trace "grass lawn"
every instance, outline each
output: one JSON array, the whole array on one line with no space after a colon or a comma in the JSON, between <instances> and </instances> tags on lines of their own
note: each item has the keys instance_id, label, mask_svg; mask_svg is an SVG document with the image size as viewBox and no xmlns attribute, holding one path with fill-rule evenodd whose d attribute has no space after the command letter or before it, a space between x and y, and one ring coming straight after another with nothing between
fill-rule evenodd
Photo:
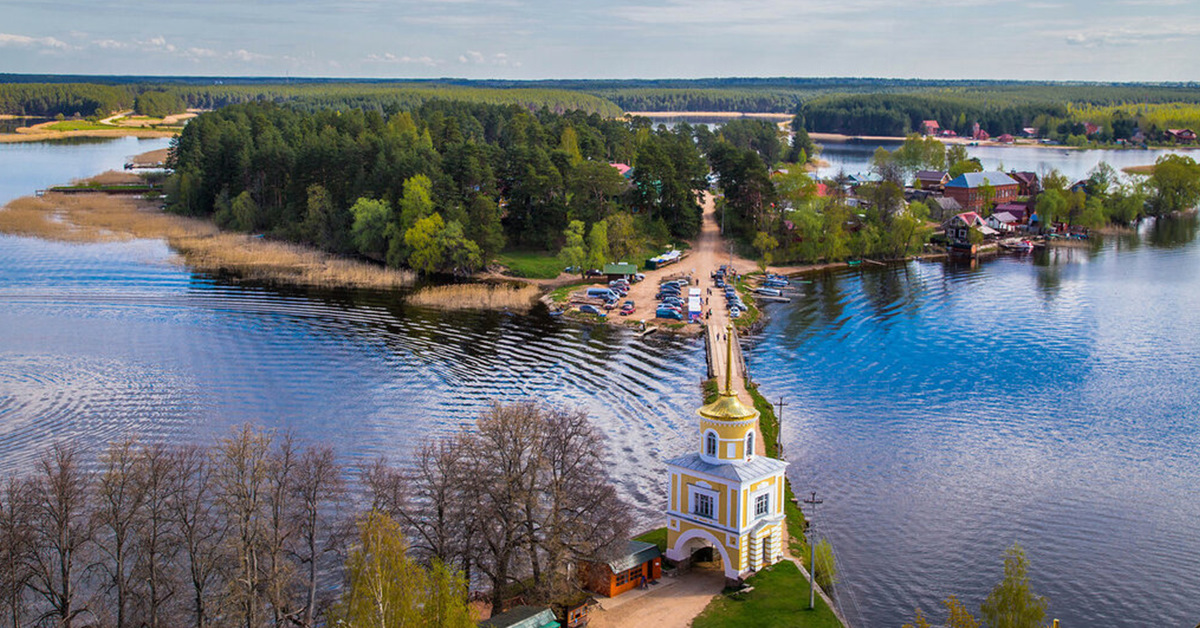
<instances>
[{"instance_id":1,"label":"grass lawn","mask_svg":"<svg viewBox=\"0 0 1200 628\"><path fill-rule=\"evenodd\" d=\"M747 579L746 584L754 588L750 593L721 595L715 598L693 622L693 628L778 628L782 627L803 628L841 628L841 623L820 597L816 597L816 609L808 610L809 587L807 579L803 578L797 567L789 561L784 561Z\"/></svg>"},{"instance_id":2,"label":"grass lawn","mask_svg":"<svg viewBox=\"0 0 1200 628\"><path fill-rule=\"evenodd\" d=\"M540 279L553 279L561 273L564 267L563 263L553 254L543 251L504 251L497 256L497 262L507 267L513 276Z\"/></svg>"},{"instance_id":3,"label":"grass lawn","mask_svg":"<svg viewBox=\"0 0 1200 628\"><path fill-rule=\"evenodd\" d=\"M661 551L665 552L667 548L667 529L663 527L642 534L634 537L634 540L656 544Z\"/></svg>"},{"instance_id":4,"label":"grass lawn","mask_svg":"<svg viewBox=\"0 0 1200 628\"><path fill-rule=\"evenodd\" d=\"M85 120L71 120L67 121L62 121L43 127L48 130L55 131L80 131L103 130L111 130L115 128L114 126L101 124Z\"/></svg>"}]
</instances>

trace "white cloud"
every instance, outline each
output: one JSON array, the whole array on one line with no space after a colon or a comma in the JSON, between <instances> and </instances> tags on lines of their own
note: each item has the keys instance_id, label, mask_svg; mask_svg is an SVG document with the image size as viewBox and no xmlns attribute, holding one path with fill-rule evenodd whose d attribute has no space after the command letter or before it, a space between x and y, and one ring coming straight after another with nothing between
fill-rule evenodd
<instances>
[{"instance_id":1,"label":"white cloud","mask_svg":"<svg viewBox=\"0 0 1200 628\"><path fill-rule=\"evenodd\" d=\"M1143 18L1131 21L1127 20L1115 25L1099 24L1087 29L1055 32L1049 34L1062 36L1068 45L1091 48L1102 46L1130 46L1153 42L1158 43L1200 38L1200 22L1177 18L1169 23L1157 18Z\"/></svg>"},{"instance_id":2,"label":"white cloud","mask_svg":"<svg viewBox=\"0 0 1200 628\"><path fill-rule=\"evenodd\" d=\"M442 64L441 61L429 56L421 56L417 57L409 56L398 56L391 53L385 53L381 54L370 54L366 56L365 61L369 63L399 64L414 65L421 65L429 67L435 67Z\"/></svg>"},{"instance_id":3,"label":"white cloud","mask_svg":"<svg viewBox=\"0 0 1200 628\"><path fill-rule=\"evenodd\" d=\"M66 50L72 47L68 44L53 37L43 37L39 38L22 35L6 33L0 33L0 47L37 48L45 50Z\"/></svg>"}]
</instances>

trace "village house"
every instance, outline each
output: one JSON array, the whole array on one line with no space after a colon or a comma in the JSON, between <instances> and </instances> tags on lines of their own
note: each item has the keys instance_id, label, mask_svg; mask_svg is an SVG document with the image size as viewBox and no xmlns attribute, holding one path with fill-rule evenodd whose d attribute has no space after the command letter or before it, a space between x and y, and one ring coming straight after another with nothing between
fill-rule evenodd
<instances>
[{"instance_id":1,"label":"village house","mask_svg":"<svg viewBox=\"0 0 1200 628\"><path fill-rule=\"evenodd\" d=\"M1171 141L1180 142L1195 142L1197 138L1196 133L1190 129L1168 129L1166 132L1166 138Z\"/></svg>"},{"instance_id":2,"label":"village house","mask_svg":"<svg viewBox=\"0 0 1200 628\"><path fill-rule=\"evenodd\" d=\"M935 136L939 134L940 128L938 121L934 120L926 120L922 122L921 131L922 134L928 136Z\"/></svg>"},{"instance_id":3,"label":"village house","mask_svg":"<svg viewBox=\"0 0 1200 628\"><path fill-rule=\"evenodd\" d=\"M940 171L921 170L916 172L914 179L915 186L923 190L934 191L941 191L949 180L948 172Z\"/></svg>"},{"instance_id":4,"label":"village house","mask_svg":"<svg viewBox=\"0 0 1200 628\"><path fill-rule=\"evenodd\" d=\"M942 221L963 211L963 207L954 198L942 196L930 199L931 218L935 220Z\"/></svg>"},{"instance_id":5,"label":"village house","mask_svg":"<svg viewBox=\"0 0 1200 628\"><path fill-rule=\"evenodd\" d=\"M727 581L740 581L752 573L783 559L784 479L787 463L770 457L756 455L756 443L760 438L758 427L759 412L741 402L733 389L731 360L726 360L723 389L716 400L699 409L700 420L696 451L666 461L669 477L669 499L667 511L667 558L679 562L690 561L694 553L707 548L720 557ZM726 331L728 345L726 355L733 355L731 325Z\"/></svg>"},{"instance_id":6,"label":"village house","mask_svg":"<svg viewBox=\"0 0 1200 628\"><path fill-rule=\"evenodd\" d=\"M993 140L999 143L1009 144L1014 143L1015 139L1013 135L1005 133L999 136Z\"/></svg>"},{"instance_id":7,"label":"village house","mask_svg":"<svg viewBox=\"0 0 1200 628\"><path fill-rule=\"evenodd\" d=\"M1033 172L1012 170L1008 173L1010 177L1018 183L1018 196L1034 196L1041 192L1040 184L1040 180L1037 174Z\"/></svg>"},{"instance_id":8,"label":"village house","mask_svg":"<svg viewBox=\"0 0 1200 628\"><path fill-rule=\"evenodd\" d=\"M983 209L985 200L995 203L1009 202L1017 197L1019 188L1018 182L1002 172L993 171L966 173L946 183L944 191L946 196L954 198L966 211L977 212ZM985 184L991 187L994 194L990 199L985 199L980 191Z\"/></svg>"},{"instance_id":9,"label":"village house","mask_svg":"<svg viewBox=\"0 0 1200 628\"><path fill-rule=\"evenodd\" d=\"M1014 231L1018 228L1020 223L1016 217L1010 213L1006 212L995 212L985 220L987 226L999 232L1010 232Z\"/></svg>"},{"instance_id":10,"label":"village house","mask_svg":"<svg viewBox=\"0 0 1200 628\"><path fill-rule=\"evenodd\" d=\"M977 212L963 212L952 217L943 223L943 228L947 237L954 241L966 243L969 239L969 231L974 228L986 236L997 235L997 231L987 226L982 217Z\"/></svg>"},{"instance_id":11,"label":"village house","mask_svg":"<svg viewBox=\"0 0 1200 628\"><path fill-rule=\"evenodd\" d=\"M1003 212L1009 214L1016 219L1017 224L1024 224L1026 220L1026 216L1028 212L1028 207L1027 203L1021 202L998 203L993 209L993 214L998 214Z\"/></svg>"},{"instance_id":12,"label":"village house","mask_svg":"<svg viewBox=\"0 0 1200 628\"><path fill-rule=\"evenodd\" d=\"M630 539L624 553L608 561L580 561L579 576L583 587L590 591L611 598L643 585L657 581L661 576L661 553L657 545Z\"/></svg>"},{"instance_id":13,"label":"village house","mask_svg":"<svg viewBox=\"0 0 1200 628\"><path fill-rule=\"evenodd\" d=\"M1091 122L1085 122L1083 123L1085 134L1084 132L1085 136L1091 136L1097 134L1101 130L1100 126Z\"/></svg>"}]
</instances>

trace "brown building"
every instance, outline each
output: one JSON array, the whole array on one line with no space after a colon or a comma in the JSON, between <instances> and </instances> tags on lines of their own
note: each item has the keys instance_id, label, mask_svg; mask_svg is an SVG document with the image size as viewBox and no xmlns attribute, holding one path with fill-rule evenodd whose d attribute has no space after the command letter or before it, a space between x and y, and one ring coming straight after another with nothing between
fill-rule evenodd
<instances>
[{"instance_id":1,"label":"brown building","mask_svg":"<svg viewBox=\"0 0 1200 628\"><path fill-rule=\"evenodd\" d=\"M656 544L630 540L625 553L607 562L593 561L581 561L579 573L582 585L588 590L611 598L637 587L642 584L657 581L661 576L661 552Z\"/></svg>"},{"instance_id":2,"label":"brown building","mask_svg":"<svg viewBox=\"0 0 1200 628\"><path fill-rule=\"evenodd\" d=\"M947 173L943 171L936 171L922 170L916 172L914 176L914 182L915 186L923 190L936 191L941 191L946 183L950 180Z\"/></svg>"},{"instance_id":3,"label":"brown building","mask_svg":"<svg viewBox=\"0 0 1200 628\"><path fill-rule=\"evenodd\" d=\"M1009 176L1019 184L1018 196L1034 196L1041 192L1040 184L1040 180L1037 174L1033 172L1023 171L1014 171L1008 172Z\"/></svg>"},{"instance_id":4,"label":"brown building","mask_svg":"<svg viewBox=\"0 0 1200 628\"><path fill-rule=\"evenodd\" d=\"M994 194L990 200L994 204L1009 202L1016 198L1020 187L1018 182L1002 172L994 171L965 173L946 183L944 189L945 196L953 198L968 212L977 212L983 209L985 200L980 191L985 184L991 187Z\"/></svg>"}]
</instances>

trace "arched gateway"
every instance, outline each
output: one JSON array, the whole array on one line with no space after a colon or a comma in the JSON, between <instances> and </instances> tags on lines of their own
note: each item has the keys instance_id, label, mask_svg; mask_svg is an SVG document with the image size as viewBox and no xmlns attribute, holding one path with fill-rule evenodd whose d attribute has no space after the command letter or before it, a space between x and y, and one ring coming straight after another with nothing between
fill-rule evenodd
<instances>
[{"instance_id":1,"label":"arched gateway","mask_svg":"<svg viewBox=\"0 0 1200 628\"><path fill-rule=\"evenodd\" d=\"M717 400L699 409L700 423L696 451L667 461L670 478L670 501L667 508L668 530L668 559L679 561L687 559L700 547L711 545L722 556L726 578L740 579L765 566L782 560L784 478L787 462L754 454L753 445L757 437L759 413L741 402L732 388L732 369L727 358L724 387ZM730 327L727 355L732 356L732 331Z\"/></svg>"}]
</instances>

